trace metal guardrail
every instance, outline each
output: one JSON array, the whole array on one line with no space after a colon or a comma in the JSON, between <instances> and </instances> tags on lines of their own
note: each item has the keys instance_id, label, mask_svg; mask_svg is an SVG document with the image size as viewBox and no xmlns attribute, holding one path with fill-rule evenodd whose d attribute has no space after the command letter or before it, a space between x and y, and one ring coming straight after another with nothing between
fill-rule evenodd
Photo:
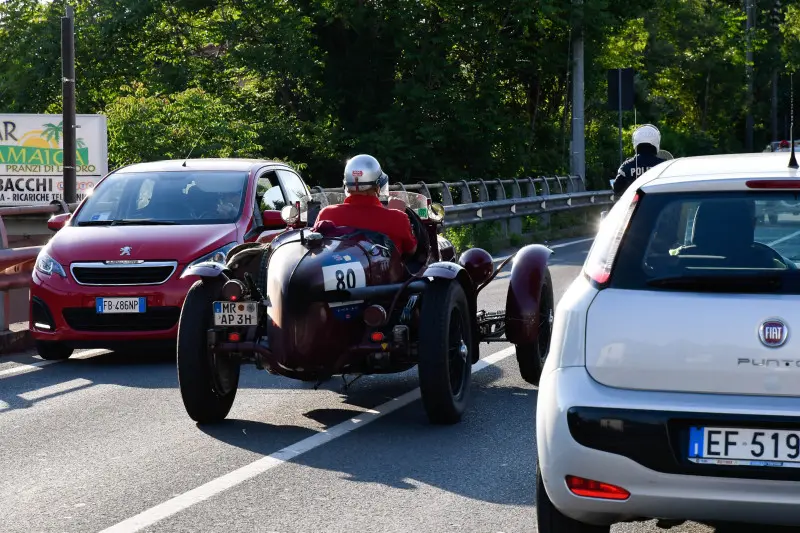
<instances>
[{"instance_id":1,"label":"metal guardrail","mask_svg":"<svg viewBox=\"0 0 800 533\"><path fill-rule=\"evenodd\" d=\"M62 201L55 201L48 205L0 207L0 332L8 330L10 313L8 290L20 288L27 288L30 284L34 263L43 246L31 246L15 248L9 248L8 234L3 218L24 215L54 215L71 212L77 207L79 203L67 204Z\"/></svg>"},{"instance_id":2,"label":"metal guardrail","mask_svg":"<svg viewBox=\"0 0 800 533\"><path fill-rule=\"evenodd\" d=\"M445 207L444 227L455 227L486 222L498 222L504 235L511 233L522 234L522 218L528 216L545 216L553 213L595 206L609 205L613 203L613 190L586 191L584 181L578 176L555 176L516 179L466 180L455 182L415 183L411 184L395 183L390 186L390 190L418 192ZM62 201L55 201L49 205L33 206L0 207L0 331L8 331L9 301L7 290L29 287L35 260L43 246L31 246L9 249L8 236L3 218L24 215L55 215L74 211L79 203L67 204ZM311 192L341 192L342 188L329 188L313 187Z\"/></svg>"},{"instance_id":3,"label":"metal guardrail","mask_svg":"<svg viewBox=\"0 0 800 533\"><path fill-rule=\"evenodd\" d=\"M595 206L609 205L613 203L613 190L586 191L583 179L579 176L554 176L516 179L474 180L470 181L403 184L399 183L390 186L390 190L418 192L443 205L445 209L444 227L454 227L485 222L499 222L503 234L522 232L522 217L544 215L569 210ZM341 188L312 187L312 192L342 192ZM494 191L494 199L490 195L490 189Z\"/></svg>"}]
</instances>

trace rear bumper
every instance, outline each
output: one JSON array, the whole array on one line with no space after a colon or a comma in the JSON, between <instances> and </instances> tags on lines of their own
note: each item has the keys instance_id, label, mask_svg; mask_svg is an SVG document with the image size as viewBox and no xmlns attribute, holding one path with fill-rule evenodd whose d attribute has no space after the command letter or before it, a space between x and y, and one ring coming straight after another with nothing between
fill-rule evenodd
<instances>
[{"instance_id":1,"label":"rear bumper","mask_svg":"<svg viewBox=\"0 0 800 533\"><path fill-rule=\"evenodd\" d=\"M562 368L544 376L540 388L537 410L537 441L539 462L548 496L562 513L584 522L606 524L630 520L657 518L696 520L702 522L733 521L800 526L800 491L796 490L800 469L697 465L686 460L684 450L688 449L688 428L691 424L733 426L800 428L794 399L664 393L615 389L603 386L592 380L583 367ZM568 474L620 486L632 494L627 501L611 501L579 497L569 491L564 481Z\"/></svg>"}]
</instances>

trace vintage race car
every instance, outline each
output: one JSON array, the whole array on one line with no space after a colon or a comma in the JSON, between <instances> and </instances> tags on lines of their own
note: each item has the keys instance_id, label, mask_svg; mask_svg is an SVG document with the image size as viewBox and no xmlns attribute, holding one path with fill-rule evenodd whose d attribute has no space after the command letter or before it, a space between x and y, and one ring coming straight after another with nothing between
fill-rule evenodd
<instances>
[{"instance_id":1,"label":"vintage race car","mask_svg":"<svg viewBox=\"0 0 800 533\"><path fill-rule=\"evenodd\" d=\"M200 276L189 291L180 315L177 350L177 365L181 395L189 416L201 424L225 419L237 393L241 364L249 363L274 374L319 384L335 376L403 372L417 365L423 405L432 423L451 424L460 420L469 396L471 365L479 360L479 342L513 342L523 379L536 385L549 348L554 300L548 259L552 251L543 245L527 245L495 269L491 255L481 248L469 249L458 257L452 244L438 233L444 216L443 207L414 192L391 192L383 201L394 207L400 200L419 244L416 256L402 259L387 236L323 222L316 232L311 230L321 208L344 201L344 193L316 193L281 211L288 228L268 244L244 244L230 251L226 264L207 262L188 268L182 276ZM512 258L513 262L504 310L491 312L477 310L477 295Z\"/></svg>"}]
</instances>

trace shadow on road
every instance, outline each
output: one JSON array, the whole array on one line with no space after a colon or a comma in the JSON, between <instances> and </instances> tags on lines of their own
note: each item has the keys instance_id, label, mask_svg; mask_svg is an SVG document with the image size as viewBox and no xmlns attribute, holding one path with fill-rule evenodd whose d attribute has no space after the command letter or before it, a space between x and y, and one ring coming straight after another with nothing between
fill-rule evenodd
<instances>
[{"instance_id":1,"label":"shadow on road","mask_svg":"<svg viewBox=\"0 0 800 533\"><path fill-rule=\"evenodd\" d=\"M39 401L47 400L98 385L117 385L122 387L144 389L177 389L178 383L174 351L165 350L145 352L130 350L117 352L110 352L83 359L70 359L33 371L5 377L0 382L0 416L12 410L32 407ZM240 381L240 389L295 389L312 388L314 384L307 384L299 381L273 376L266 372L250 371L253 367L244 367Z\"/></svg>"},{"instance_id":2,"label":"shadow on road","mask_svg":"<svg viewBox=\"0 0 800 533\"><path fill-rule=\"evenodd\" d=\"M198 429L209 436L227 444L251 451L266 456L283 447L288 446L314 434L314 430L297 426L287 425L277 425L256 421L229 418L217 424L197 424Z\"/></svg>"},{"instance_id":3,"label":"shadow on road","mask_svg":"<svg viewBox=\"0 0 800 533\"><path fill-rule=\"evenodd\" d=\"M509 378L518 383L518 375L506 375L517 370L513 363L505 368L492 366L474 374L469 407L460 424L449 426L430 425L420 401L416 401L351 433L295 458L292 463L313 469L340 473L342 479L355 483L343 498L368 498L375 485L403 490L418 490L426 485L477 500L498 504L533 506L535 469L534 419L537 390L533 388L514 386ZM263 455L275 453L275 438L283 439L286 431L299 439L310 435L309 430L236 420L213 426L202 426L201 430L225 443ZM328 428L358 415L357 411L339 408L309 410L305 415ZM375 394L388 392L387 383L378 390L371 388L349 394L344 400L345 405L375 406ZM318 475L313 472L301 471L301 475L312 480Z\"/></svg>"}]
</instances>

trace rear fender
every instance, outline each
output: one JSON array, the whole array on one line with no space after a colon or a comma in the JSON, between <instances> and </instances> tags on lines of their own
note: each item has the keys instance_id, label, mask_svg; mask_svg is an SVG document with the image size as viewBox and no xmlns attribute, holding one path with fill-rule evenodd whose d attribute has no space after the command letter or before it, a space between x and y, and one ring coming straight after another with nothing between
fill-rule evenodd
<instances>
[{"instance_id":1,"label":"rear fender","mask_svg":"<svg viewBox=\"0 0 800 533\"><path fill-rule=\"evenodd\" d=\"M221 263L211 261L207 261L193 265L185 269L179 279L183 279L190 276L199 276L205 283L211 280L226 281L229 279L227 267Z\"/></svg>"},{"instance_id":2,"label":"rear fender","mask_svg":"<svg viewBox=\"0 0 800 533\"><path fill-rule=\"evenodd\" d=\"M519 345L535 343L538 335L537 319L543 284L548 267L548 260L553 251L545 246L538 244L532 244L524 247L518 251L513 261L507 293L506 304L506 337L509 342Z\"/></svg>"},{"instance_id":3,"label":"rear fender","mask_svg":"<svg viewBox=\"0 0 800 533\"><path fill-rule=\"evenodd\" d=\"M473 364L477 362L479 358L479 348L480 343L477 318L477 297L475 288L469 275L465 268L456 263L447 261L441 261L429 265L422 276L427 277L433 277L434 279L455 280L462 286L467 297L470 313L470 319L473 336L473 356L472 360Z\"/></svg>"},{"instance_id":4,"label":"rear fender","mask_svg":"<svg viewBox=\"0 0 800 533\"><path fill-rule=\"evenodd\" d=\"M465 269L458 264L453 262L442 261L429 264L423 275L426 277L430 277L446 279L456 279L461 272L466 273Z\"/></svg>"}]
</instances>

